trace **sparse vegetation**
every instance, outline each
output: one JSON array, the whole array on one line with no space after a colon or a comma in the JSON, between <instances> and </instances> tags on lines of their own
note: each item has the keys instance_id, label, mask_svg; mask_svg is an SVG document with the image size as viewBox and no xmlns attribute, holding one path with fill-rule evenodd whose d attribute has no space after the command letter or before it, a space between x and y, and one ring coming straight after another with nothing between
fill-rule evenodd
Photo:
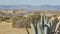
<instances>
[{"instance_id":1,"label":"sparse vegetation","mask_svg":"<svg viewBox=\"0 0 60 34\"><path fill-rule=\"evenodd\" d=\"M25 11L22 12L21 10L20 13L16 11L14 11L10 13L8 12L9 13L5 12L5 13L3 12L4 14L2 14L0 15L0 21L2 21L3 24L3 21L7 22L8 23L12 22L12 26L13 28L19 28L20 29L20 28L23 28L26 29L26 31L28 32L28 34L31 34L29 33L29 28L31 28L31 24L33 24L33 26L35 29L36 34L37 34L38 31L37 31L37 23L39 23L41 18L40 18L41 16L39 15L42 13L43 14L47 16L49 16L49 15L60 15L60 13L59 12L51 12L48 10L47 11L44 10L43 12L40 11L25 12ZM4 15L4 14L6 14ZM9 11L10 11L10 10ZM48 11L49 11L49 12ZM2 16L1 16L2 15ZM0 23L1 23L1 22Z\"/></svg>"}]
</instances>

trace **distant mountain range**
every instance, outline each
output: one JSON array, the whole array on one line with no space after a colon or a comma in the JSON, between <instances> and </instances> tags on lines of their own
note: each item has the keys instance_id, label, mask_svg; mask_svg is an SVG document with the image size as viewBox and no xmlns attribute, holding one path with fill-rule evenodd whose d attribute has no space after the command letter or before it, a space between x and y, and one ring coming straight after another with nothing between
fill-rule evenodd
<instances>
[{"instance_id":1,"label":"distant mountain range","mask_svg":"<svg viewBox=\"0 0 60 34\"><path fill-rule=\"evenodd\" d=\"M12 10L19 9L30 10L28 11L32 10L60 10L60 6L52 5L43 5L37 6L25 5L16 5L14 6L10 5L12 6L4 5L0 5L0 10L5 9L3 10L10 9L14 9Z\"/></svg>"}]
</instances>

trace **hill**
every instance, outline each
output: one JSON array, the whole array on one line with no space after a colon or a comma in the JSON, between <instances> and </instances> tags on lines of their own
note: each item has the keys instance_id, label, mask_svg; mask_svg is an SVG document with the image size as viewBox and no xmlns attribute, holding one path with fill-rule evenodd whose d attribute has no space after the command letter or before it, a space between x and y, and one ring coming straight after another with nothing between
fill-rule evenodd
<instances>
[{"instance_id":1,"label":"hill","mask_svg":"<svg viewBox=\"0 0 60 34\"><path fill-rule=\"evenodd\" d=\"M22 9L30 11L33 10L60 10L60 6L56 5L42 5L38 6L26 5L13 5L15 6L9 5L10 6L6 5L0 5L0 10L5 9L3 10L11 9L15 10L16 9Z\"/></svg>"}]
</instances>

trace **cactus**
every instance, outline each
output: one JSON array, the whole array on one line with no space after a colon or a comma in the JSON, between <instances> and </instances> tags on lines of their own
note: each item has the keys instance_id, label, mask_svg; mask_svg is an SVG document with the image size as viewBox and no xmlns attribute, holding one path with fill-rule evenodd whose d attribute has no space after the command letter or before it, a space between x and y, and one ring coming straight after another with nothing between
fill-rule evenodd
<instances>
[{"instance_id":1,"label":"cactus","mask_svg":"<svg viewBox=\"0 0 60 34\"><path fill-rule=\"evenodd\" d=\"M38 34L38 23L40 19L39 15L30 15L30 21L31 21L34 33L34 34ZM35 16L36 16L36 17L35 18Z\"/></svg>"},{"instance_id":2,"label":"cactus","mask_svg":"<svg viewBox=\"0 0 60 34\"><path fill-rule=\"evenodd\" d=\"M54 22L52 22L54 18L52 17L54 16L50 16L50 20L48 22L47 17L48 16L42 15L41 15L40 19L41 17L41 22L36 22L35 19L32 18L32 16L30 16L31 20L33 27L32 25L34 33L35 34L52 34L52 23Z\"/></svg>"}]
</instances>

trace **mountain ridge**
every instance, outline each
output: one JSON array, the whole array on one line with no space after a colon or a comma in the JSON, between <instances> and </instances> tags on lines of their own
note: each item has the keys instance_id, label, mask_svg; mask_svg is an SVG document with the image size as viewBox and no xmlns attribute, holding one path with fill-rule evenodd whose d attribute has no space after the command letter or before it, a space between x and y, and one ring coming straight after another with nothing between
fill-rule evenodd
<instances>
[{"instance_id":1,"label":"mountain ridge","mask_svg":"<svg viewBox=\"0 0 60 34\"><path fill-rule=\"evenodd\" d=\"M60 10L60 6L58 5L42 5L38 6L26 5L0 5L0 10L4 10L3 9L5 10L10 9L14 10L15 9L19 9L30 10L28 11L33 10Z\"/></svg>"}]
</instances>

